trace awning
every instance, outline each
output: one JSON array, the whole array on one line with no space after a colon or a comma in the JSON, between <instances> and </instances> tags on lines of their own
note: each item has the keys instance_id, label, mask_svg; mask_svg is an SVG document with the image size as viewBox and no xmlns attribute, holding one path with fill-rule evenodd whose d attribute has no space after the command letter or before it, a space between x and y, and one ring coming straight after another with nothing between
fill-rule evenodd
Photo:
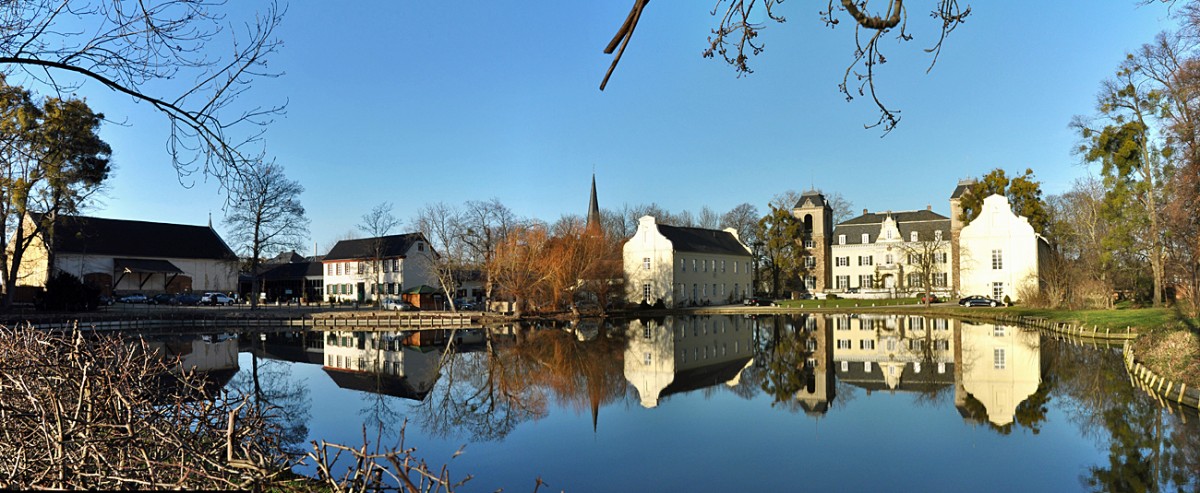
<instances>
[{"instance_id":1,"label":"awning","mask_svg":"<svg viewBox=\"0 0 1200 493\"><path fill-rule=\"evenodd\" d=\"M145 259L127 259L116 258L114 262L115 271L124 273L175 274L181 274L185 272L167 260Z\"/></svg>"}]
</instances>

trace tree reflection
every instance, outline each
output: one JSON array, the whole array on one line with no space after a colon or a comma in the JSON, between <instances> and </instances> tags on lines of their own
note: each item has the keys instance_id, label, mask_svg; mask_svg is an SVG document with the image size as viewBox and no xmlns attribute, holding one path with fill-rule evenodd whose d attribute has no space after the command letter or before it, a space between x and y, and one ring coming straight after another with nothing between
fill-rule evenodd
<instances>
[{"instance_id":1,"label":"tree reflection","mask_svg":"<svg viewBox=\"0 0 1200 493\"><path fill-rule=\"evenodd\" d=\"M307 440L311 401L306 383L293 378L286 362L259 357L265 352L265 340L256 333L250 333L246 335L251 347L251 366L249 372L239 371L227 386L235 397L247 396L256 410L264 415L280 429L281 447L290 453L299 453Z\"/></svg>"},{"instance_id":2,"label":"tree reflection","mask_svg":"<svg viewBox=\"0 0 1200 493\"><path fill-rule=\"evenodd\" d=\"M1052 373L1057 375L1057 388L1070 398L1065 408L1070 420L1078 425L1085 436L1091 436L1110 451L1107 464L1089 467L1081 479L1084 486L1094 491L1129 491L1152 492L1171 490L1200 490L1200 479L1196 476L1200 468L1200 441L1194 412L1189 416L1183 411L1161 406L1146 393L1130 385L1119 350L1115 348L1088 347L1061 340L1046 340L1056 349L1050 363Z\"/></svg>"}]
</instances>

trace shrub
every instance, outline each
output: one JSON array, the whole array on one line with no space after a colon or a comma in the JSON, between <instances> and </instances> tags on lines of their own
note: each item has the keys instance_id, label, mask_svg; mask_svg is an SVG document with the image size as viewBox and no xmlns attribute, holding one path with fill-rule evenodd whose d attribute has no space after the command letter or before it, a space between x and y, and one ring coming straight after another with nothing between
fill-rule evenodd
<instances>
[{"instance_id":1,"label":"shrub","mask_svg":"<svg viewBox=\"0 0 1200 493\"><path fill-rule=\"evenodd\" d=\"M45 290L40 294L39 307L44 310L63 311L83 311L96 309L99 305L100 290L93 286L84 284L79 278L61 271L47 282Z\"/></svg>"}]
</instances>

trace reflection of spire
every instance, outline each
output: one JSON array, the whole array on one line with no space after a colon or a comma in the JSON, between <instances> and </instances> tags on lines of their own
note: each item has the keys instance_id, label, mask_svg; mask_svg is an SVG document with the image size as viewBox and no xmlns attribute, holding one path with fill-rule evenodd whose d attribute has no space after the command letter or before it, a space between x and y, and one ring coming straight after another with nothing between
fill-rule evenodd
<instances>
[{"instance_id":1,"label":"reflection of spire","mask_svg":"<svg viewBox=\"0 0 1200 493\"><path fill-rule=\"evenodd\" d=\"M600 404L598 394L592 398L592 407L593 429L594 435L597 431L598 417L599 404Z\"/></svg>"}]
</instances>

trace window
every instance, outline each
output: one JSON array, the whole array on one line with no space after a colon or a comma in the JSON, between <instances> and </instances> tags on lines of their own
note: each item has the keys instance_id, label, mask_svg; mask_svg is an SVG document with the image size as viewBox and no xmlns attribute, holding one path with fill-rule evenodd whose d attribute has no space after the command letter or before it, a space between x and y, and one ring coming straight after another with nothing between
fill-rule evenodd
<instances>
[{"instance_id":1,"label":"window","mask_svg":"<svg viewBox=\"0 0 1200 493\"><path fill-rule=\"evenodd\" d=\"M913 363L914 373L920 373L921 371L921 364L919 361Z\"/></svg>"},{"instance_id":2,"label":"window","mask_svg":"<svg viewBox=\"0 0 1200 493\"><path fill-rule=\"evenodd\" d=\"M937 369L937 373L942 374L944 374L946 370L946 363L944 362L939 362L938 365Z\"/></svg>"},{"instance_id":3,"label":"window","mask_svg":"<svg viewBox=\"0 0 1200 493\"><path fill-rule=\"evenodd\" d=\"M864 371L868 373L871 372L872 366L871 362L870 361L866 361L865 363L864 361Z\"/></svg>"},{"instance_id":4,"label":"window","mask_svg":"<svg viewBox=\"0 0 1200 493\"><path fill-rule=\"evenodd\" d=\"M419 252L423 252L424 250L424 246L425 246L423 242L417 242L417 249Z\"/></svg>"},{"instance_id":5,"label":"window","mask_svg":"<svg viewBox=\"0 0 1200 493\"><path fill-rule=\"evenodd\" d=\"M918 288L923 286L922 280L922 276L919 274L908 274L908 283L909 287Z\"/></svg>"},{"instance_id":6,"label":"window","mask_svg":"<svg viewBox=\"0 0 1200 493\"><path fill-rule=\"evenodd\" d=\"M733 273L738 273L738 262L734 262L732 263L733 267Z\"/></svg>"},{"instance_id":7,"label":"window","mask_svg":"<svg viewBox=\"0 0 1200 493\"><path fill-rule=\"evenodd\" d=\"M1006 356L1004 348L994 348L994 369L998 370L1002 370L1006 368L1006 363L1005 358Z\"/></svg>"},{"instance_id":8,"label":"window","mask_svg":"<svg viewBox=\"0 0 1200 493\"><path fill-rule=\"evenodd\" d=\"M992 282L992 297L998 300L1003 298L1004 294L1004 282Z\"/></svg>"},{"instance_id":9,"label":"window","mask_svg":"<svg viewBox=\"0 0 1200 493\"><path fill-rule=\"evenodd\" d=\"M841 275L835 277L836 286L835 284L836 289L848 289L850 284L850 275Z\"/></svg>"},{"instance_id":10,"label":"window","mask_svg":"<svg viewBox=\"0 0 1200 493\"><path fill-rule=\"evenodd\" d=\"M393 272L400 272L400 259L396 258L397 259L392 259L393 268Z\"/></svg>"},{"instance_id":11,"label":"window","mask_svg":"<svg viewBox=\"0 0 1200 493\"><path fill-rule=\"evenodd\" d=\"M992 252L992 270L999 270L1003 269L1002 250L998 249L994 249Z\"/></svg>"},{"instance_id":12,"label":"window","mask_svg":"<svg viewBox=\"0 0 1200 493\"><path fill-rule=\"evenodd\" d=\"M342 265L343 264L339 263L335 265L336 271L336 275L342 275Z\"/></svg>"},{"instance_id":13,"label":"window","mask_svg":"<svg viewBox=\"0 0 1200 493\"><path fill-rule=\"evenodd\" d=\"M860 341L860 350L875 350L875 341L872 339L864 339Z\"/></svg>"},{"instance_id":14,"label":"window","mask_svg":"<svg viewBox=\"0 0 1200 493\"><path fill-rule=\"evenodd\" d=\"M910 242L916 242L918 241L919 235L917 231L912 231L910 234Z\"/></svg>"},{"instance_id":15,"label":"window","mask_svg":"<svg viewBox=\"0 0 1200 493\"><path fill-rule=\"evenodd\" d=\"M995 326L993 330L993 336L996 337L1004 337L1006 331L1004 326Z\"/></svg>"},{"instance_id":16,"label":"window","mask_svg":"<svg viewBox=\"0 0 1200 493\"><path fill-rule=\"evenodd\" d=\"M840 370L843 372L848 372L849 370L849 362L847 361L841 361L840 364Z\"/></svg>"},{"instance_id":17,"label":"window","mask_svg":"<svg viewBox=\"0 0 1200 493\"><path fill-rule=\"evenodd\" d=\"M893 261L894 259L892 254L886 254L885 257L885 263L886 265L890 265L894 263Z\"/></svg>"},{"instance_id":18,"label":"window","mask_svg":"<svg viewBox=\"0 0 1200 493\"><path fill-rule=\"evenodd\" d=\"M726 262L725 260L721 260L720 265L720 270L722 273L726 272Z\"/></svg>"},{"instance_id":19,"label":"window","mask_svg":"<svg viewBox=\"0 0 1200 493\"><path fill-rule=\"evenodd\" d=\"M934 233L935 242L936 241L941 241L943 237L942 231L937 229Z\"/></svg>"},{"instance_id":20,"label":"window","mask_svg":"<svg viewBox=\"0 0 1200 493\"><path fill-rule=\"evenodd\" d=\"M651 266L651 260L649 257L645 257L644 259L643 257L643 269L646 270L650 270Z\"/></svg>"},{"instance_id":21,"label":"window","mask_svg":"<svg viewBox=\"0 0 1200 493\"><path fill-rule=\"evenodd\" d=\"M813 248L815 247L815 243L813 240L809 239L805 239L803 243L804 247L807 248Z\"/></svg>"},{"instance_id":22,"label":"window","mask_svg":"<svg viewBox=\"0 0 1200 493\"><path fill-rule=\"evenodd\" d=\"M692 271L694 272L698 272L696 263L696 259L692 259L691 263Z\"/></svg>"},{"instance_id":23,"label":"window","mask_svg":"<svg viewBox=\"0 0 1200 493\"><path fill-rule=\"evenodd\" d=\"M680 261L680 266L681 272L686 272L687 270L686 263L686 259L681 258Z\"/></svg>"},{"instance_id":24,"label":"window","mask_svg":"<svg viewBox=\"0 0 1200 493\"><path fill-rule=\"evenodd\" d=\"M645 352L644 355L644 362L643 360L644 365L650 365L652 361L652 356L650 352Z\"/></svg>"},{"instance_id":25,"label":"window","mask_svg":"<svg viewBox=\"0 0 1200 493\"><path fill-rule=\"evenodd\" d=\"M327 264L326 267L326 275L333 275L333 264Z\"/></svg>"},{"instance_id":26,"label":"window","mask_svg":"<svg viewBox=\"0 0 1200 493\"><path fill-rule=\"evenodd\" d=\"M866 244L870 243L870 237L868 233L863 233L861 236L862 244Z\"/></svg>"},{"instance_id":27,"label":"window","mask_svg":"<svg viewBox=\"0 0 1200 493\"><path fill-rule=\"evenodd\" d=\"M363 262L356 262L357 268L357 273L361 275L365 273L366 271L366 264Z\"/></svg>"},{"instance_id":28,"label":"window","mask_svg":"<svg viewBox=\"0 0 1200 493\"><path fill-rule=\"evenodd\" d=\"M835 262L836 266L849 266L849 256L845 256L847 257L837 257L835 258Z\"/></svg>"},{"instance_id":29,"label":"window","mask_svg":"<svg viewBox=\"0 0 1200 493\"><path fill-rule=\"evenodd\" d=\"M893 239L893 231L889 229L888 231L887 229L885 236L887 237L885 238L889 240Z\"/></svg>"},{"instance_id":30,"label":"window","mask_svg":"<svg viewBox=\"0 0 1200 493\"><path fill-rule=\"evenodd\" d=\"M702 260L701 259L701 264L704 272L708 272L709 270L708 263Z\"/></svg>"},{"instance_id":31,"label":"window","mask_svg":"<svg viewBox=\"0 0 1200 493\"><path fill-rule=\"evenodd\" d=\"M845 245L846 243L846 235L844 234L840 234L838 238L838 241L839 245Z\"/></svg>"},{"instance_id":32,"label":"window","mask_svg":"<svg viewBox=\"0 0 1200 493\"><path fill-rule=\"evenodd\" d=\"M948 273L933 273L933 287L948 287Z\"/></svg>"},{"instance_id":33,"label":"window","mask_svg":"<svg viewBox=\"0 0 1200 493\"><path fill-rule=\"evenodd\" d=\"M948 254L945 252L938 252L934 254L934 258L935 262L940 263L946 263L948 260Z\"/></svg>"},{"instance_id":34,"label":"window","mask_svg":"<svg viewBox=\"0 0 1200 493\"><path fill-rule=\"evenodd\" d=\"M710 267L713 272L716 272L716 263L715 258L714 260L710 260L709 265L710 263Z\"/></svg>"},{"instance_id":35,"label":"window","mask_svg":"<svg viewBox=\"0 0 1200 493\"><path fill-rule=\"evenodd\" d=\"M805 258L804 256L804 264L806 268L811 268L815 267L816 262L815 261L815 257L810 256L806 256Z\"/></svg>"},{"instance_id":36,"label":"window","mask_svg":"<svg viewBox=\"0 0 1200 493\"><path fill-rule=\"evenodd\" d=\"M645 283L643 286L643 301L649 304L651 287L649 283Z\"/></svg>"},{"instance_id":37,"label":"window","mask_svg":"<svg viewBox=\"0 0 1200 493\"><path fill-rule=\"evenodd\" d=\"M865 275L859 275L859 288L871 288L873 285L873 276L869 274Z\"/></svg>"},{"instance_id":38,"label":"window","mask_svg":"<svg viewBox=\"0 0 1200 493\"><path fill-rule=\"evenodd\" d=\"M835 330L850 330L848 319L842 317L834 318L834 324Z\"/></svg>"},{"instance_id":39,"label":"window","mask_svg":"<svg viewBox=\"0 0 1200 493\"><path fill-rule=\"evenodd\" d=\"M895 351L896 349L896 340L894 339L888 339L887 342L887 350L890 351Z\"/></svg>"},{"instance_id":40,"label":"window","mask_svg":"<svg viewBox=\"0 0 1200 493\"><path fill-rule=\"evenodd\" d=\"M816 276L805 276L805 285L806 289L811 290L816 289Z\"/></svg>"}]
</instances>

